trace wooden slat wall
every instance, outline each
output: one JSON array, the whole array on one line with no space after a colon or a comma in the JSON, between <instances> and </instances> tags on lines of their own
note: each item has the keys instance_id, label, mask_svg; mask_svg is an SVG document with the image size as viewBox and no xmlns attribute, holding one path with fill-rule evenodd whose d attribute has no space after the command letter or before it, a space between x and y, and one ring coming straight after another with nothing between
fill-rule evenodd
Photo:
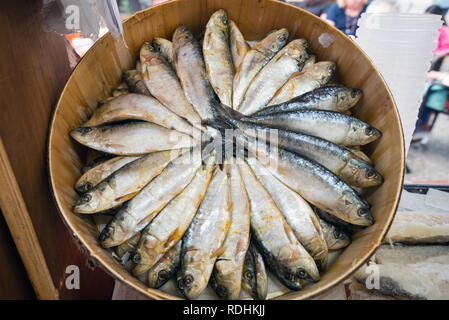
<instances>
[{"instance_id":1,"label":"wooden slat wall","mask_svg":"<svg viewBox=\"0 0 449 320\"><path fill-rule=\"evenodd\" d=\"M46 144L48 127L53 107L71 71L66 52L64 38L54 33L46 33L42 31L39 12L41 1L30 0L0 1L0 33L2 41L2 50L0 50L0 87L2 88L0 96L0 135L3 141L5 150L33 224L53 281L60 298L111 298L113 281L105 272L97 268L93 270L87 264L85 255L80 252L59 215L52 199L47 177L46 158ZM66 269L67 265L76 265L80 267L81 283L81 290L66 290L65 285Z\"/></svg>"}]
</instances>

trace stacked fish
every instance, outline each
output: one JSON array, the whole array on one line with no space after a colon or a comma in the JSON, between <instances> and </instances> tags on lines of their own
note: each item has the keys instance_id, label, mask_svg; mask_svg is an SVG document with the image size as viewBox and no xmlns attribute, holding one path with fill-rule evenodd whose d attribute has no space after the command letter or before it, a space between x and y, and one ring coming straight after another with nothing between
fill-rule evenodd
<instances>
[{"instance_id":1,"label":"stacked fish","mask_svg":"<svg viewBox=\"0 0 449 320\"><path fill-rule=\"evenodd\" d=\"M363 95L361 91L333 83L336 67L334 62L318 61L309 53L307 40L299 39L288 42L289 33L287 29L274 30L251 48L234 22L229 20L224 10L217 10L207 24L203 39L199 40L184 26L178 26L171 41L158 37L142 45L136 69L123 73L124 83L113 92L113 96L102 102L88 121L70 133L74 140L104 155L85 169L75 188L81 194L73 209L74 213L93 214L99 226L101 247L113 249L116 256L132 255L132 273L137 276L147 275L149 287L158 288L174 277L182 294L189 299L195 298L210 284L221 299L238 299L242 288L257 300L267 297L267 270L271 271L288 289L297 290L320 279L327 266L329 250L341 249L350 243L350 237L338 226L367 227L374 223L369 203L354 189L381 185L383 179L360 147L382 136L378 130L352 116L350 111ZM229 138L226 134L227 129L240 132Z\"/></svg>"}]
</instances>

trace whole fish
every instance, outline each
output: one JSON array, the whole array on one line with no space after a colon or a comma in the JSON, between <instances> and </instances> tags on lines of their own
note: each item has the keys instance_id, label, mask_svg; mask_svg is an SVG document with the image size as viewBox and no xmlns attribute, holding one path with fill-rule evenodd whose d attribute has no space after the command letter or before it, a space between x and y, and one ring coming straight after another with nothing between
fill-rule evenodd
<instances>
[{"instance_id":1,"label":"whole fish","mask_svg":"<svg viewBox=\"0 0 449 320\"><path fill-rule=\"evenodd\" d=\"M111 158L93 167L85 172L77 181L75 185L75 190L81 193L86 192L90 190L113 173L128 163L129 163L140 158L140 156L136 157L125 157L119 156L117 157Z\"/></svg>"},{"instance_id":2,"label":"whole fish","mask_svg":"<svg viewBox=\"0 0 449 320\"><path fill-rule=\"evenodd\" d=\"M184 26L179 26L175 31L173 35L173 57L177 75L180 80L185 96L198 113L202 120L214 119L213 105L216 101L215 93L211 86L208 78L200 44L195 38L193 34Z\"/></svg>"},{"instance_id":3,"label":"whole fish","mask_svg":"<svg viewBox=\"0 0 449 320\"><path fill-rule=\"evenodd\" d=\"M157 100L149 96L138 94L126 94L118 97L105 103L98 109L94 113L87 122L84 123L83 126L97 126L106 123L133 119L134 120L142 120L154 123L169 129L173 129L192 136L196 136L200 133L194 133L195 128L185 120L168 109Z\"/></svg>"},{"instance_id":4,"label":"whole fish","mask_svg":"<svg viewBox=\"0 0 449 320\"><path fill-rule=\"evenodd\" d=\"M241 103L250 84L258 73L286 43L289 35L288 30L284 28L273 33L267 36L250 50L245 55L239 69L238 69L233 82L233 108L237 110Z\"/></svg>"},{"instance_id":5,"label":"whole fish","mask_svg":"<svg viewBox=\"0 0 449 320\"><path fill-rule=\"evenodd\" d=\"M222 103L230 107L232 106L232 89L234 74L234 68L229 43L230 32L228 22L228 18L225 10L220 9L211 16L207 24L202 47L204 60L210 84Z\"/></svg>"},{"instance_id":6,"label":"whole fish","mask_svg":"<svg viewBox=\"0 0 449 320\"><path fill-rule=\"evenodd\" d=\"M172 42L166 39L157 37L153 39L152 44L155 49L164 57L173 69L174 69L173 56L173 49Z\"/></svg>"},{"instance_id":7,"label":"whole fish","mask_svg":"<svg viewBox=\"0 0 449 320\"><path fill-rule=\"evenodd\" d=\"M180 150L172 151L165 151L151 153L125 165L113 173L97 185L91 190L83 194L78 200L73 207L73 211L76 213L91 214L108 210L117 207L126 201L133 197L155 177L160 174L170 161L178 157L181 153L187 150Z\"/></svg>"},{"instance_id":8,"label":"whole fish","mask_svg":"<svg viewBox=\"0 0 449 320\"><path fill-rule=\"evenodd\" d=\"M168 251L181 239L192 221L199 206L204 197L211 178L215 163L215 157L209 157L207 165L205 169L199 169L192 180L186 188L163 209L143 231L134 259L136 265L133 271L135 275L141 274L154 266L162 257Z\"/></svg>"},{"instance_id":9,"label":"whole fish","mask_svg":"<svg viewBox=\"0 0 449 320\"><path fill-rule=\"evenodd\" d=\"M308 56L307 49L308 45L306 39L297 39L292 41L277 53L270 61L255 77L249 86L238 109L242 113L248 115L254 113L263 108L269 103L276 93L288 80L292 74L301 71Z\"/></svg>"},{"instance_id":10,"label":"whole fish","mask_svg":"<svg viewBox=\"0 0 449 320\"><path fill-rule=\"evenodd\" d=\"M117 155L139 155L159 151L193 147L197 143L188 135L175 130L171 130L155 124L146 122L130 122L130 123L111 125L103 125L95 127L81 127L70 132L71 137L79 143L95 150Z\"/></svg>"},{"instance_id":11,"label":"whole fish","mask_svg":"<svg viewBox=\"0 0 449 320\"><path fill-rule=\"evenodd\" d=\"M318 137L340 145L349 146L364 145L376 140L382 136L381 132L368 124L354 117L339 113L330 111L307 109L300 109L292 112L285 112L273 114L240 118L242 120L253 123L264 125L271 128L284 129Z\"/></svg>"},{"instance_id":12,"label":"whole fish","mask_svg":"<svg viewBox=\"0 0 449 320\"><path fill-rule=\"evenodd\" d=\"M320 277L317 267L313 259L296 238L292 230L270 196L256 177L247 164L243 163L240 168L250 202L251 209L250 214L252 237L263 256L267 265L274 275L286 286L292 290L297 290L301 289L302 280L317 282Z\"/></svg>"},{"instance_id":13,"label":"whole fish","mask_svg":"<svg viewBox=\"0 0 449 320\"><path fill-rule=\"evenodd\" d=\"M233 121L241 131L248 135L276 145L284 149L305 157L308 159L315 161L331 171L351 186L358 187L370 187L377 186L383 183L383 177L369 164L362 160L352 152L339 145L323 139L308 135L281 129L275 129L267 130L264 126L241 122L241 121Z\"/></svg>"},{"instance_id":14,"label":"whole fish","mask_svg":"<svg viewBox=\"0 0 449 320\"><path fill-rule=\"evenodd\" d=\"M155 288L157 289L161 287L175 275L179 267L180 262L182 241L180 239L177 244L168 251L148 272L148 284L150 288Z\"/></svg>"},{"instance_id":15,"label":"whole fish","mask_svg":"<svg viewBox=\"0 0 449 320\"><path fill-rule=\"evenodd\" d=\"M319 221L315 213L303 198L286 186L265 169L256 159L248 162L255 175L260 182L271 197L291 228L296 237L313 258L319 270L323 271L326 267L328 258L327 246L323 236Z\"/></svg>"},{"instance_id":16,"label":"whole fish","mask_svg":"<svg viewBox=\"0 0 449 320\"><path fill-rule=\"evenodd\" d=\"M198 124L200 120L199 116L191 105L187 100L175 71L169 64L165 58L149 43L144 43L140 51L140 59L142 63L142 67L143 71L142 75L146 86L152 95L156 98L169 109L181 117L186 119L193 124Z\"/></svg>"},{"instance_id":17,"label":"whole fish","mask_svg":"<svg viewBox=\"0 0 449 320\"><path fill-rule=\"evenodd\" d=\"M247 252L249 243L250 223L249 213L250 209L245 187L237 164L232 164L229 166L230 180L230 189L232 210L231 213L231 223L225 240L223 244L223 252L217 259L211 276L210 283L218 296L222 299L235 300L239 298L241 286L242 270L246 252Z\"/></svg>"},{"instance_id":18,"label":"whole fish","mask_svg":"<svg viewBox=\"0 0 449 320\"><path fill-rule=\"evenodd\" d=\"M328 61L323 61L314 64L303 71L293 74L288 80L276 93L269 103L268 106L279 104L288 101L305 93L320 87L328 83L333 78L336 68L336 63Z\"/></svg>"},{"instance_id":19,"label":"whole fish","mask_svg":"<svg viewBox=\"0 0 449 320\"><path fill-rule=\"evenodd\" d=\"M246 42L243 36L235 22L233 20L229 20L230 36L230 47L233 64L236 71L239 69L247 52L251 49Z\"/></svg>"},{"instance_id":20,"label":"whole fish","mask_svg":"<svg viewBox=\"0 0 449 320\"><path fill-rule=\"evenodd\" d=\"M123 73L122 78L128 86L130 92L133 93L141 94L149 96L151 95L149 91L146 86L142 76L142 73L137 70L128 70Z\"/></svg>"},{"instance_id":21,"label":"whole fish","mask_svg":"<svg viewBox=\"0 0 449 320\"><path fill-rule=\"evenodd\" d=\"M351 242L351 237L335 225L329 223L322 219L320 219L320 224L322 228L329 251L330 250L338 250L348 246Z\"/></svg>"},{"instance_id":22,"label":"whole fish","mask_svg":"<svg viewBox=\"0 0 449 320\"><path fill-rule=\"evenodd\" d=\"M130 201L126 203L114 217L114 218L103 231L100 237L100 242L103 247L107 248L119 245L141 230L175 197L188 185L195 175L201 164L201 160L196 158L196 154L199 153L198 149L193 149L193 151L186 152L168 164L163 171L148 184Z\"/></svg>"},{"instance_id":23,"label":"whole fish","mask_svg":"<svg viewBox=\"0 0 449 320\"><path fill-rule=\"evenodd\" d=\"M273 147L269 150L264 142L258 141L251 137L245 136L240 136L236 138L238 144L246 145L252 158L255 154L262 164L276 177L282 182L305 199L305 200L319 208L325 210L341 219L358 226L369 226L374 223L374 219L370 213L370 204L359 196L354 190L330 171L317 163L308 160L294 153Z\"/></svg>"},{"instance_id":24,"label":"whole fish","mask_svg":"<svg viewBox=\"0 0 449 320\"><path fill-rule=\"evenodd\" d=\"M116 253L119 258L123 258L126 253L128 253L133 254L135 251L140 238L141 233L139 232L132 237L118 246L116 248Z\"/></svg>"},{"instance_id":25,"label":"whole fish","mask_svg":"<svg viewBox=\"0 0 449 320\"><path fill-rule=\"evenodd\" d=\"M209 281L216 259L222 253L221 248L227 234L231 220L230 213L230 203L229 180L224 166L224 170L216 169L204 199L200 206L196 215L183 238L181 257L180 278L178 282L178 287L187 299L195 299L206 287Z\"/></svg>"},{"instance_id":26,"label":"whole fish","mask_svg":"<svg viewBox=\"0 0 449 320\"><path fill-rule=\"evenodd\" d=\"M283 112L291 112L305 108L314 109L326 110L330 111L343 112L355 106L362 96L362 91L358 89L343 87L345 86L324 86L305 93L286 102L280 104L269 106L261 110L254 114L255 116L259 116Z\"/></svg>"},{"instance_id":27,"label":"whole fish","mask_svg":"<svg viewBox=\"0 0 449 320\"><path fill-rule=\"evenodd\" d=\"M242 280L242 288L251 295L252 298L256 300L265 300L267 295L268 287L268 280L262 256L252 242L251 242L248 249L246 253L243 267Z\"/></svg>"}]
</instances>

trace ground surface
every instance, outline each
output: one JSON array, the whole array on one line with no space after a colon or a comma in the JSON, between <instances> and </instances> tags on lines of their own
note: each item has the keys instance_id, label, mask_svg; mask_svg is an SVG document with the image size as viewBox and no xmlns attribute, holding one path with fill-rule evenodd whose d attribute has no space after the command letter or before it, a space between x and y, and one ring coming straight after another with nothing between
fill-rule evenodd
<instances>
[{"instance_id":1,"label":"ground surface","mask_svg":"<svg viewBox=\"0 0 449 320\"><path fill-rule=\"evenodd\" d=\"M418 183L441 184L449 184L449 116L444 114L440 114L431 132L427 143L423 145L412 145L407 156L407 165L411 172L405 175L405 183Z\"/></svg>"}]
</instances>

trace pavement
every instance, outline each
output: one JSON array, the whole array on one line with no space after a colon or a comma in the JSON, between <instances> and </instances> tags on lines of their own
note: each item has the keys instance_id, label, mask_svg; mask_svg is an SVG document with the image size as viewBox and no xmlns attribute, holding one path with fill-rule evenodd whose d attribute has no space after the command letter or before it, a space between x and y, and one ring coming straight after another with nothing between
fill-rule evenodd
<instances>
[{"instance_id":1,"label":"pavement","mask_svg":"<svg viewBox=\"0 0 449 320\"><path fill-rule=\"evenodd\" d=\"M427 144L412 144L407 155L407 165L411 172L405 174L405 183L424 184L440 184L449 185L449 116L444 114L440 114L437 119L435 124L428 138Z\"/></svg>"}]
</instances>

